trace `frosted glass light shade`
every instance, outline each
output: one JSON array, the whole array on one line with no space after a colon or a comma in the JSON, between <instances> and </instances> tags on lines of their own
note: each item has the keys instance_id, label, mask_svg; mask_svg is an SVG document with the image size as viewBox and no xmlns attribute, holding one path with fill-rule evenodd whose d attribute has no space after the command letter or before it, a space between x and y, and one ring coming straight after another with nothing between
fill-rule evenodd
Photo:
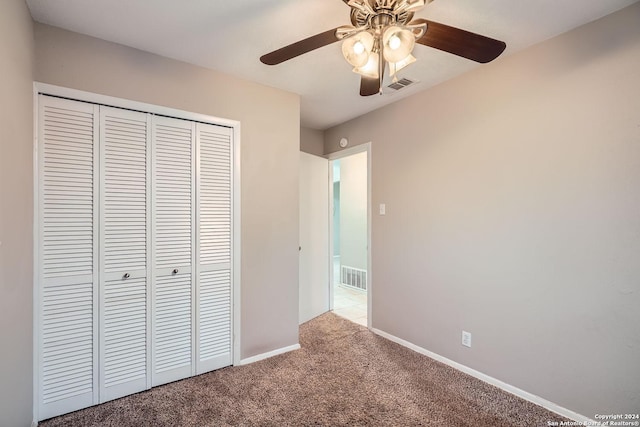
<instances>
[{"instance_id":1,"label":"frosted glass light shade","mask_svg":"<svg viewBox=\"0 0 640 427\"><path fill-rule=\"evenodd\" d=\"M407 66L415 62L416 62L416 58L412 55L410 53L407 57L400 61L393 63L391 62L387 65L389 65L389 69L390 75L394 76L395 74Z\"/></svg>"},{"instance_id":2,"label":"frosted glass light shade","mask_svg":"<svg viewBox=\"0 0 640 427\"><path fill-rule=\"evenodd\" d=\"M362 31L344 40L342 47L343 56L353 67L361 67L366 65L374 44L374 38L372 34L366 31Z\"/></svg>"},{"instance_id":3,"label":"frosted glass light shade","mask_svg":"<svg viewBox=\"0 0 640 427\"><path fill-rule=\"evenodd\" d=\"M363 76L373 78L379 78L379 54L374 53L369 56L367 63L360 67L355 67L352 71Z\"/></svg>"},{"instance_id":4,"label":"frosted glass light shade","mask_svg":"<svg viewBox=\"0 0 640 427\"><path fill-rule=\"evenodd\" d=\"M384 46L383 53L384 57L387 62L398 62L406 58L412 51L415 45L415 37L412 31L396 26L391 26L385 30L382 41Z\"/></svg>"}]
</instances>

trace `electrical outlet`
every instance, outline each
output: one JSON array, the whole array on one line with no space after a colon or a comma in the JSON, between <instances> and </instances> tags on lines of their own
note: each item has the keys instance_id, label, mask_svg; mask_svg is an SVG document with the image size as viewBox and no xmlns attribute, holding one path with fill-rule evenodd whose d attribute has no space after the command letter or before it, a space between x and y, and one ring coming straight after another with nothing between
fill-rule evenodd
<instances>
[{"instance_id":1,"label":"electrical outlet","mask_svg":"<svg viewBox=\"0 0 640 427\"><path fill-rule=\"evenodd\" d=\"M470 332L462 331L462 345L467 347L471 347L471 334Z\"/></svg>"}]
</instances>

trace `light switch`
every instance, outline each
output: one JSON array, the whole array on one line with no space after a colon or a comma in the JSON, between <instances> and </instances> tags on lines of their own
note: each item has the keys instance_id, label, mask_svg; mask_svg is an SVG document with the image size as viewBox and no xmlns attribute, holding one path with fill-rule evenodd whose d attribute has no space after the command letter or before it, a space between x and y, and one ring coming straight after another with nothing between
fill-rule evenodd
<instances>
[{"instance_id":1,"label":"light switch","mask_svg":"<svg viewBox=\"0 0 640 427\"><path fill-rule=\"evenodd\" d=\"M379 214L382 215L386 215L386 204L383 203L379 205Z\"/></svg>"}]
</instances>

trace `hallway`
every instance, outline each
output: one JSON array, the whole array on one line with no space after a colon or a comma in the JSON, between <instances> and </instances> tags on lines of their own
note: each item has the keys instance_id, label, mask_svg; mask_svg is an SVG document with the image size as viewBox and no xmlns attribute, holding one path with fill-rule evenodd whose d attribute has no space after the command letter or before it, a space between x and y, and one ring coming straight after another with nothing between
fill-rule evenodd
<instances>
[{"instance_id":1,"label":"hallway","mask_svg":"<svg viewBox=\"0 0 640 427\"><path fill-rule=\"evenodd\" d=\"M335 284L334 287L334 307L333 312L338 315L363 326L367 327L367 296L366 292L350 288L346 286Z\"/></svg>"}]
</instances>

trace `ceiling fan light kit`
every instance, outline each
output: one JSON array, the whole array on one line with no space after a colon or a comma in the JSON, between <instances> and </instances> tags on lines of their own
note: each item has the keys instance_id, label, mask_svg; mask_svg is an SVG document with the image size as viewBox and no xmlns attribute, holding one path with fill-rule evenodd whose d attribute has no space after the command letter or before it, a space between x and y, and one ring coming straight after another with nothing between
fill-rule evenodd
<instances>
[{"instance_id":1,"label":"ceiling fan light kit","mask_svg":"<svg viewBox=\"0 0 640 427\"><path fill-rule=\"evenodd\" d=\"M371 52L372 52L375 42L373 35L368 32L364 31L345 39L342 45L342 51L345 58L353 67L361 67L367 64Z\"/></svg>"},{"instance_id":2,"label":"ceiling fan light kit","mask_svg":"<svg viewBox=\"0 0 640 427\"><path fill-rule=\"evenodd\" d=\"M408 29L396 26L393 26L386 29L383 34L383 52L386 61L395 63L403 60L411 54L415 45L416 35ZM426 24L424 24L425 30L426 32Z\"/></svg>"},{"instance_id":3,"label":"ceiling fan light kit","mask_svg":"<svg viewBox=\"0 0 640 427\"><path fill-rule=\"evenodd\" d=\"M417 60L412 54L416 43L448 52L481 63L489 62L499 56L507 46L504 42L456 28L423 19L413 20L414 14L433 0L342 0L351 8L350 19L352 25L338 27L292 44L262 56L259 60L268 65L275 65L326 45L342 40L342 52L346 61L354 67L353 71L361 76L360 95L367 96L382 92L385 69L397 82L397 73Z\"/></svg>"},{"instance_id":4,"label":"ceiling fan light kit","mask_svg":"<svg viewBox=\"0 0 640 427\"><path fill-rule=\"evenodd\" d=\"M347 62L354 66L353 72L370 79L378 79L379 83L377 92L382 94L382 81L387 69L394 82L397 81L397 73L416 60L412 53L416 40L423 36L427 29L427 23L410 24L414 11L418 10L426 4L426 0L350 0L346 3L352 8L351 16L352 26L343 26L336 30L336 37L343 40L342 51Z\"/></svg>"}]
</instances>

